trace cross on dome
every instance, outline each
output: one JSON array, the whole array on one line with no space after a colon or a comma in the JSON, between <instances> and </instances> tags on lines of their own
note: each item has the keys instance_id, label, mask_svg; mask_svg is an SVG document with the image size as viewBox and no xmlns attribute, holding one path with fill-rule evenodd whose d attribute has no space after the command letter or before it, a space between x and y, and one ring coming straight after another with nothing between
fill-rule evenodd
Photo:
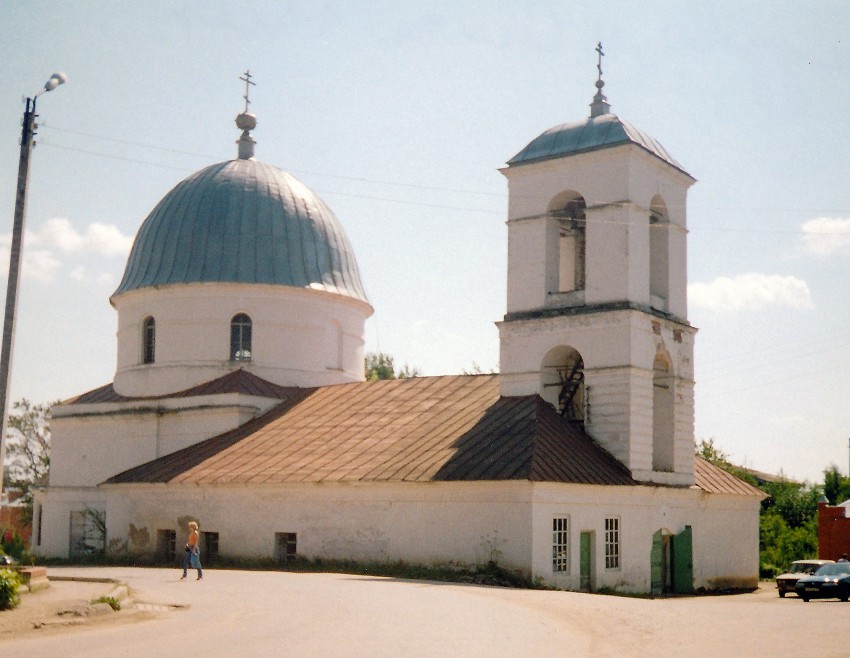
<instances>
[{"instance_id":1,"label":"cross on dome","mask_svg":"<svg viewBox=\"0 0 850 658\"><path fill-rule=\"evenodd\" d=\"M245 101L245 107L244 112L247 113L250 102L249 98L250 86L256 86L256 83L251 80L250 70L246 70L243 74L239 79L245 82L245 93L243 97Z\"/></svg>"},{"instance_id":2,"label":"cross on dome","mask_svg":"<svg viewBox=\"0 0 850 658\"><path fill-rule=\"evenodd\" d=\"M604 55L602 44L599 41L595 50L598 55L598 61L597 65L598 73L598 78L595 84L597 91L590 106L591 110L590 118L608 114L610 109L610 105L602 91L605 83L602 79L602 69L601 62Z\"/></svg>"},{"instance_id":3,"label":"cross on dome","mask_svg":"<svg viewBox=\"0 0 850 658\"><path fill-rule=\"evenodd\" d=\"M250 86L256 86L256 83L251 80L252 76L247 69L239 79L245 82L245 93L243 97L245 101L245 108L243 112L236 117L236 124L239 129L242 130L242 134L237 142L238 146L238 155L239 159L250 159L254 157L254 146L256 142L250 134L250 131L256 127L257 121L256 116L248 111L250 103L249 94L250 90Z\"/></svg>"}]
</instances>

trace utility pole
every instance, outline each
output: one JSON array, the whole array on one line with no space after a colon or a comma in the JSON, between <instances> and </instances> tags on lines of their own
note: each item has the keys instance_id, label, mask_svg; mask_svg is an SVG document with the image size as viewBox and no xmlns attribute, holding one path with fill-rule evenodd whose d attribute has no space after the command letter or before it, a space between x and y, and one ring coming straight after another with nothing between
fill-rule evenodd
<instances>
[{"instance_id":1,"label":"utility pole","mask_svg":"<svg viewBox=\"0 0 850 658\"><path fill-rule=\"evenodd\" d=\"M40 94L54 89L68 79L61 73L54 73L41 91L26 99L26 108L23 116L15 208L13 226L3 331L0 349L0 405L0 416L2 427L0 434L0 493L2 491L6 451L6 436L8 429L8 415L11 366L15 332L17 295L19 291L19 284L29 169L29 163L36 127L36 101Z\"/></svg>"}]
</instances>

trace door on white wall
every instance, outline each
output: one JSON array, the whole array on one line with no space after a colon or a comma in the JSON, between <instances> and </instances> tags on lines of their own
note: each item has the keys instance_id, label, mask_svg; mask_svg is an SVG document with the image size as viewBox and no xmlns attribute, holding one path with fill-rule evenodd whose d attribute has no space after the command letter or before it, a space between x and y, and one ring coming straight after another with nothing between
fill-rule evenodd
<instances>
[{"instance_id":1,"label":"door on white wall","mask_svg":"<svg viewBox=\"0 0 850 658\"><path fill-rule=\"evenodd\" d=\"M593 575L594 533L591 531L582 531L580 534L580 554L579 558L580 574L580 587L581 591L592 591L594 583Z\"/></svg>"}]
</instances>

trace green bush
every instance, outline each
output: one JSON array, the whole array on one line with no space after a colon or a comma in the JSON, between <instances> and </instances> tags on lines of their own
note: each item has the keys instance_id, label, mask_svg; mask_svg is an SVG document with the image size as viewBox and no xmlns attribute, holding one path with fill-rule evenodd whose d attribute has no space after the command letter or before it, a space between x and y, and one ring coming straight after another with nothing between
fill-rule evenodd
<instances>
[{"instance_id":1,"label":"green bush","mask_svg":"<svg viewBox=\"0 0 850 658\"><path fill-rule=\"evenodd\" d=\"M11 609L17 606L19 602L19 595L18 590L21 583L19 576L16 572L6 569L0 569L0 610L4 610Z\"/></svg>"},{"instance_id":2,"label":"green bush","mask_svg":"<svg viewBox=\"0 0 850 658\"><path fill-rule=\"evenodd\" d=\"M22 538L18 532L11 529L5 529L0 534L0 549L7 555L9 555L20 561L25 561L26 557L26 547Z\"/></svg>"}]
</instances>

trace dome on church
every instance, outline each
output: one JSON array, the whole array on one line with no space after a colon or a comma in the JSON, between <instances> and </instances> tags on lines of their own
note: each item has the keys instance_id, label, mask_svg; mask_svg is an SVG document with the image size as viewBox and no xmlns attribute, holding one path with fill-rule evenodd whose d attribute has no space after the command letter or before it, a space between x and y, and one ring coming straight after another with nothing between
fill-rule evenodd
<instances>
[{"instance_id":1,"label":"dome on church","mask_svg":"<svg viewBox=\"0 0 850 658\"><path fill-rule=\"evenodd\" d=\"M135 239L122 280L115 295L142 288L201 282L225 282L278 285L322 290L367 302L353 250L341 225L329 207L307 187L293 176L275 167L255 160L240 153L240 158L206 167L177 184L158 204L143 223Z\"/></svg>"},{"instance_id":2,"label":"dome on church","mask_svg":"<svg viewBox=\"0 0 850 658\"><path fill-rule=\"evenodd\" d=\"M581 153L633 143L685 173L684 169L657 140L611 113L604 113L584 120L555 126L538 136L508 162L509 167L553 158L558 158Z\"/></svg>"}]
</instances>

